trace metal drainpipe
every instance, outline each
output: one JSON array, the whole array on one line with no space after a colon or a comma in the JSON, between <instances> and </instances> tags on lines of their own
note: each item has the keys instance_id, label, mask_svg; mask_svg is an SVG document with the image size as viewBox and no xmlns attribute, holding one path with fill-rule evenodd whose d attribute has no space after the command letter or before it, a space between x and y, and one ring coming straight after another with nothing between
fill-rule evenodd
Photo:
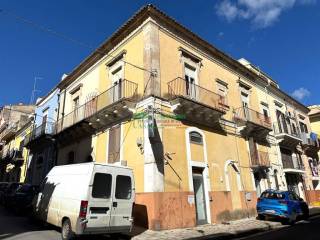
<instances>
[{"instance_id":1,"label":"metal drainpipe","mask_svg":"<svg viewBox=\"0 0 320 240\"><path fill-rule=\"evenodd\" d=\"M29 158L31 149L30 148L27 152L26 160L25 175L25 181L27 178L27 174L29 163ZM35 112L34 114L33 125L30 133L30 137L32 137L33 133L36 128L35 127L36 118L37 114Z\"/></svg>"},{"instance_id":2,"label":"metal drainpipe","mask_svg":"<svg viewBox=\"0 0 320 240\"><path fill-rule=\"evenodd\" d=\"M63 106L61 116L61 126L63 126L63 123L65 111L66 94L66 88L64 91L63 102ZM54 153L55 157L54 162L54 166L58 165L57 164L58 158L57 160L58 156L58 151L57 142L58 141L54 140ZM61 95L59 93L59 100L58 105L59 103L59 108L58 108L60 111L60 99ZM57 121L58 123L59 116L59 112L57 115Z\"/></svg>"},{"instance_id":3,"label":"metal drainpipe","mask_svg":"<svg viewBox=\"0 0 320 240\"><path fill-rule=\"evenodd\" d=\"M65 108L66 94L66 90L65 88L64 93L63 107L61 115L62 116L61 119L61 125L63 125L63 123L65 112Z\"/></svg>"}]
</instances>

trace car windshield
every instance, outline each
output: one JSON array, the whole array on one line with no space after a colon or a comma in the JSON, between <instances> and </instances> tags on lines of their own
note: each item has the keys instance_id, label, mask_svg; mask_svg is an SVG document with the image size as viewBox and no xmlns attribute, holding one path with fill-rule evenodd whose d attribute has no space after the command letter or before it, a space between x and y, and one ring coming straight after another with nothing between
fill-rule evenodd
<instances>
[{"instance_id":1,"label":"car windshield","mask_svg":"<svg viewBox=\"0 0 320 240\"><path fill-rule=\"evenodd\" d=\"M286 196L282 193L274 192L264 192L263 194L262 192L261 198L272 199L284 199L285 197Z\"/></svg>"}]
</instances>

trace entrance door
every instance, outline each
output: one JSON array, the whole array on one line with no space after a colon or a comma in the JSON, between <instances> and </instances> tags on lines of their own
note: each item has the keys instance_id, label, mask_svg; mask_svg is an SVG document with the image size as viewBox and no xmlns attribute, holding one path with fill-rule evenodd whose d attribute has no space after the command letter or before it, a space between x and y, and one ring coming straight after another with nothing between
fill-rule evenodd
<instances>
[{"instance_id":1,"label":"entrance door","mask_svg":"<svg viewBox=\"0 0 320 240\"><path fill-rule=\"evenodd\" d=\"M204 184L202 170L194 169L192 174L193 178L193 185L195 198L196 214L197 224L204 224L208 223L206 213L205 193L205 189Z\"/></svg>"},{"instance_id":2,"label":"entrance door","mask_svg":"<svg viewBox=\"0 0 320 240\"><path fill-rule=\"evenodd\" d=\"M298 185L299 183L298 179L296 174L285 173L287 174L285 174L287 183L288 190L294 192L298 195L300 196L299 191Z\"/></svg>"}]
</instances>

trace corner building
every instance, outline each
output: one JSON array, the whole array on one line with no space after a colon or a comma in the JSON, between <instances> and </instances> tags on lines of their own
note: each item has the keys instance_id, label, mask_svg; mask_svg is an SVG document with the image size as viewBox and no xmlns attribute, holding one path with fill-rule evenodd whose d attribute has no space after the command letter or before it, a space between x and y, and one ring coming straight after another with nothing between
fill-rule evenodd
<instances>
[{"instance_id":1,"label":"corner building","mask_svg":"<svg viewBox=\"0 0 320 240\"><path fill-rule=\"evenodd\" d=\"M272 186L268 170L274 160L279 166L279 173L283 174L281 159L272 157L273 152L280 157L278 149L270 145L269 137L273 130L272 115L261 107L260 91L258 86L262 87L268 83L266 79L214 47L150 4L141 9L67 76L57 85L60 90L58 117L55 137L58 151L57 158L58 165L92 161L129 166L133 168L135 176L136 198L134 210L135 223L155 230L194 226L198 224L212 223L254 215L257 196L263 189ZM285 176L276 177L282 188L286 189ZM292 101L296 102L280 90L276 90L287 97Z\"/></svg>"}]
</instances>

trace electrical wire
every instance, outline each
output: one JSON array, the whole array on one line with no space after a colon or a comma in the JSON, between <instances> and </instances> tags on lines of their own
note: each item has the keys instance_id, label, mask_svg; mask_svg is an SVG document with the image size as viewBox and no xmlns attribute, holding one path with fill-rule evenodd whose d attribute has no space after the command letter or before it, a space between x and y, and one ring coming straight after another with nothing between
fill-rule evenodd
<instances>
[{"instance_id":1,"label":"electrical wire","mask_svg":"<svg viewBox=\"0 0 320 240\"><path fill-rule=\"evenodd\" d=\"M0 9L0 13L1 13L18 21L25 24L30 26L40 31L48 33L57 37L73 43L91 50L94 50L99 53L107 56L113 59L114 59L118 58L112 55L113 54L106 53L94 47L93 46L66 35L37 23L21 16L14 13L10 11L2 9ZM121 61L124 63L141 70L149 73L152 75L156 74L153 72L155 71L151 71L135 64L129 62L123 59L119 59L119 61Z\"/></svg>"}]
</instances>

